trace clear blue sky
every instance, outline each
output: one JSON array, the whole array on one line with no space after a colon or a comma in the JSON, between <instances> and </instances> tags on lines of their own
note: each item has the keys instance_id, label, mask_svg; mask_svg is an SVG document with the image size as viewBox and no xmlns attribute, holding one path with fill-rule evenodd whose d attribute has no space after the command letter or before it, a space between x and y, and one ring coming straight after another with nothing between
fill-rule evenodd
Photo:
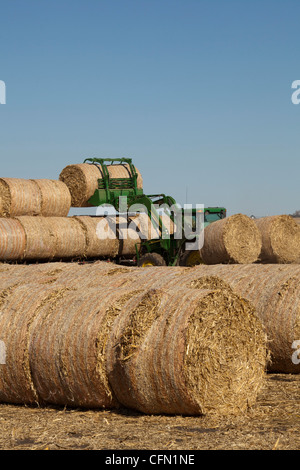
<instances>
[{"instance_id":1,"label":"clear blue sky","mask_svg":"<svg viewBox=\"0 0 300 470\"><path fill-rule=\"evenodd\" d=\"M291 103L292 81L300 79L300 24L300 0L39 0L0 0L0 80L5 81L7 90L6 105L0 105L0 131L1 177L58 178L60 171L68 164L81 162L87 156L103 157L130 156L143 175L145 193L168 193L182 204L226 205L229 214L240 212L259 216L293 212L300 209L299 186L300 107Z\"/></svg>"}]
</instances>

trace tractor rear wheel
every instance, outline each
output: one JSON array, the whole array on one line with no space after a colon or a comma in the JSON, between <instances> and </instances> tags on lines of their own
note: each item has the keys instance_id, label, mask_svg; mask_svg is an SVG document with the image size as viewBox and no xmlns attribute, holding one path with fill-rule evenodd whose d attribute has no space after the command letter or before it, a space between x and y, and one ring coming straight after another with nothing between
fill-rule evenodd
<instances>
[{"instance_id":1,"label":"tractor rear wheel","mask_svg":"<svg viewBox=\"0 0 300 470\"><path fill-rule=\"evenodd\" d=\"M139 260L138 265L140 267L162 266L166 266L166 263L164 259L160 254L154 252L152 253L147 253L142 256Z\"/></svg>"},{"instance_id":2,"label":"tractor rear wheel","mask_svg":"<svg viewBox=\"0 0 300 470\"><path fill-rule=\"evenodd\" d=\"M201 259L200 252L197 250L188 250L184 252L180 258L179 262L179 266L181 266L192 267L203 263Z\"/></svg>"}]
</instances>

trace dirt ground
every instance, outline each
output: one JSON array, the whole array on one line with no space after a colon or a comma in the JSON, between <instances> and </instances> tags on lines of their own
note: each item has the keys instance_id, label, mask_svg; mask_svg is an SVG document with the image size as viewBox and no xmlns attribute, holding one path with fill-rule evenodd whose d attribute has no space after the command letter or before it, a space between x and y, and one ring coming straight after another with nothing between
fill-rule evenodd
<instances>
[{"instance_id":1,"label":"dirt ground","mask_svg":"<svg viewBox=\"0 0 300 470\"><path fill-rule=\"evenodd\" d=\"M254 408L242 416L221 418L217 416L194 417L172 416L148 416L126 410L112 411L52 408L39 408L0 404L0 450L171 450L300 450L300 375L289 375L267 374L265 385Z\"/></svg>"}]
</instances>

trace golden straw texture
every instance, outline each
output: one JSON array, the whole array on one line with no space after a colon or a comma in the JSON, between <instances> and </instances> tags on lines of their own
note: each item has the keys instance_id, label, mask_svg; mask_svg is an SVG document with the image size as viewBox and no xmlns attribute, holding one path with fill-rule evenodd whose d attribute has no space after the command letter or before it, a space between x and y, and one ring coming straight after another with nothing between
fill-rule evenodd
<instances>
[{"instance_id":1,"label":"golden straw texture","mask_svg":"<svg viewBox=\"0 0 300 470\"><path fill-rule=\"evenodd\" d=\"M245 215L241 214L236 214L229 217L212 223L204 228L204 245L200 251L202 260L206 264L234 263L241 264L247 264L256 262L260 254L262 242L260 233L254 221Z\"/></svg>"},{"instance_id":2,"label":"golden straw texture","mask_svg":"<svg viewBox=\"0 0 300 470\"><path fill-rule=\"evenodd\" d=\"M300 262L300 227L292 217L287 215L282 215L280 216L272 216L254 220L262 236L262 248L260 256L260 260L265 263L283 263L281 264Z\"/></svg>"},{"instance_id":3,"label":"golden straw texture","mask_svg":"<svg viewBox=\"0 0 300 470\"><path fill-rule=\"evenodd\" d=\"M5 261L19 260L23 259L24 254L26 245L26 236L23 228L19 221L13 219L7 218L0 218L0 260Z\"/></svg>"},{"instance_id":4,"label":"golden straw texture","mask_svg":"<svg viewBox=\"0 0 300 470\"><path fill-rule=\"evenodd\" d=\"M72 201L71 203L73 207L85 207L89 206L88 200L93 196L98 186L98 180L103 178L101 165L85 163L79 164L71 164L64 168L60 174L59 179L67 185L71 194ZM108 165L108 171L111 178L128 178L130 174L127 164L123 165ZM138 188L143 188L143 181L140 172L136 169L138 175L137 184Z\"/></svg>"},{"instance_id":5,"label":"golden straw texture","mask_svg":"<svg viewBox=\"0 0 300 470\"><path fill-rule=\"evenodd\" d=\"M71 204L71 196L68 188L62 181L45 179L35 179L34 181L40 189L41 195L41 208L40 215L46 217L57 217L59 216L64 217L68 216L70 210Z\"/></svg>"},{"instance_id":6,"label":"golden straw texture","mask_svg":"<svg viewBox=\"0 0 300 470\"><path fill-rule=\"evenodd\" d=\"M179 288L175 290L164 289L148 291L143 298L134 298L127 311L122 312L116 319L107 347L107 365L109 381L118 399L123 405L148 414L173 414L196 415L215 413L223 415L241 413L254 404L259 390L262 386L266 362L266 340L261 323L256 317L253 307L246 301L229 291L188 290Z\"/></svg>"},{"instance_id":7,"label":"golden straw texture","mask_svg":"<svg viewBox=\"0 0 300 470\"><path fill-rule=\"evenodd\" d=\"M31 180L12 178L0 178L0 199L2 200L1 209L1 217L22 216L22 215L35 216L41 214L41 194L39 189L35 182Z\"/></svg>"}]
</instances>

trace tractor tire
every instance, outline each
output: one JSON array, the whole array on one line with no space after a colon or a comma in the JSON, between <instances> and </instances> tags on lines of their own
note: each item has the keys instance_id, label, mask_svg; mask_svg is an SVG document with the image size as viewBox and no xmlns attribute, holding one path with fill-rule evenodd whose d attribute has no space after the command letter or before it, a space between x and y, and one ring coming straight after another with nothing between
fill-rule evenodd
<instances>
[{"instance_id":1,"label":"tractor tire","mask_svg":"<svg viewBox=\"0 0 300 470\"><path fill-rule=\"evenodd\" d=\"M142 256L139 260L138 265L138 267L142 267L161 266L166 266L166 263L164 259L160 254L154 252L152 253L147 253Z\"/></svg>"},{"instance_id":2,"label":"tractor tire","mask_svg":"<svg viewBox=\"0 0 300 470\"><path fill-rule=\"evenodd\" d=\"M201 258L200 253L198 250L190 250L192 251L186 250L181 256L179 262L179 266L192 267L198 265L203 264L203 262Z\"/></svg>"}]
</instances>

